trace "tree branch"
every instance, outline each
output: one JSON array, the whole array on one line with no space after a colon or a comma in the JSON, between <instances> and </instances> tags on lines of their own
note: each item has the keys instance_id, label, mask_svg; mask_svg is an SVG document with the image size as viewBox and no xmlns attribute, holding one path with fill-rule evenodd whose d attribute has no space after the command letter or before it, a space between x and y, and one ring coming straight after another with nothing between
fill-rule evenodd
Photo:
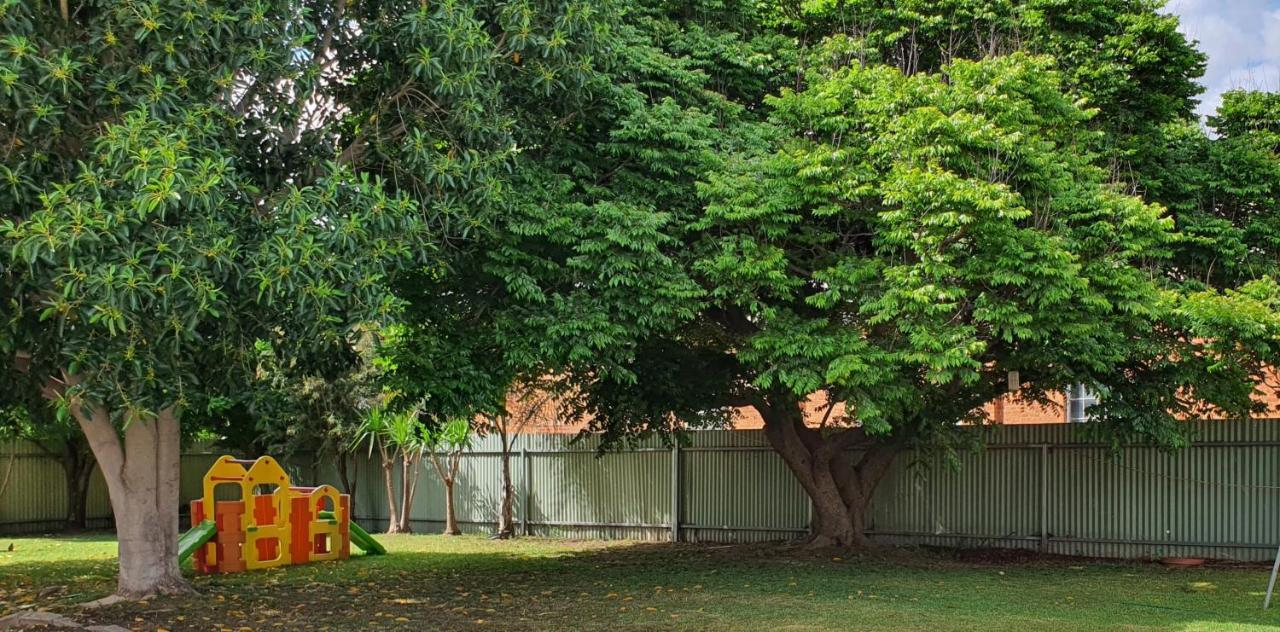
<instances>
[{"instance_id":1,"label":"tree branch","mask_svg":"<svg viewBox=\"0 0 1280 632\"><path fill-rule=\"evenodd\" d=\"M875 489L888 471L890 466L903 449L898 443L890 443L870 446L854 469L857 473L861 496L865 500L871 498Z\"/></svg>"},{"instance_id":2,"label":"tree branch","mask_svg":"<svg viewBox=\"0 0 1280 632\"><path fill-rule=\"evenodd\" d=\"M346 7L346 0L337 0L335 3L334 11L329 24L318 46L313 52L312 60L319 60L321 55L330 48L337 26L341 23Z\"/></svg>"},{"instance_id":3,"label":"tree branch","mask_svg":"<svg viewBox=\"0 0 1280 632\"><path fill-rule=\"evenodd\" d=\"M31 439L27 440L45 454L53 458L61 460L62 459L62 455L46 446L42 441Z\"/></svg>"}]
</instances>

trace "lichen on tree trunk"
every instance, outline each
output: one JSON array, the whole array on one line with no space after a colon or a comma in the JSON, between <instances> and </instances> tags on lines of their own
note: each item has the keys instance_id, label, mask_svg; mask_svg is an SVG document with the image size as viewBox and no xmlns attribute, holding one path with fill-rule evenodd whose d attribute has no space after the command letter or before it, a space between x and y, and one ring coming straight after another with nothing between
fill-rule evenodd
<instances>
[{"instance_id":1,"label":"lichen on tree trunk","mask_svg":"<svg viewBox=\"0 0 1280 632\"><path fill-rule=\"evenodd\" d=\"M870 545L866 532L866 517L876 488L901 450L895 443L870 437L860 428L844 428L827 431L805 425L802 410L798 402L789 401L785 404L756 403L755 407L765 422L765 435L811 500L813 513L807 543L815 547L835 547L864 548ZM856 463L850 453L854 448L862 452Z\"/></svg>"},{"instance_id":2,"label":"lichen on tree trunk","mask_svg":"<svg viewBox=\"0 0 1280 632\"><path fill-rule=\"evenodd\" d=\"M153 419L129 419L122 434L114 426L107 411L100 406L84 407L73 404L72 411L85 435L101 469L107 485L116 525L119 557L118 597L140 599L159 594L186 593L191 589L178 568L180 432L177 411L165 408Z\"/></svg>"}]
</instances>

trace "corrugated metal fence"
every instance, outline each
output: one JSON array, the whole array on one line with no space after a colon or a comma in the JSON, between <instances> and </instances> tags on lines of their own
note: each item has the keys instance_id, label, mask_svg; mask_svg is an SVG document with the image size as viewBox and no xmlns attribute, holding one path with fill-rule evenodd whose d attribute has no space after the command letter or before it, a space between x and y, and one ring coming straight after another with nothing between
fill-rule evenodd
<instances>
[{"instance_id":1,"label":"corrugated metal fence","mask_svg":"<svg viewBox=\"0 0 1280 632\"><path fill-rule=\"evenodd\" d=\"M31 444L20 442L0 442L0 484L7 479L8 484L0 495L0 534L13 533L39 533L63 528L68 510L68 497L63 470L57 461ZM220 455L201 451L182 455L181 480L181 496L185 500L198 497L201 493L203 475ZM112 526L111 509L106 487L100 473L96 469L91 480L87 497L87 520L89 528L108 528Z\"/></svg>"},{"instance_id":2,"label":"corrugated metal fence","mask_svg":"<svg viewBox=\"0 0 1280 632\"><path fill-rule=\"evenodd\" d=\"M1280 421L1196 422L1196 445L1172 454L1146 447L1125 448L1117 456L1076 436L1073 425L992 427L987 449L962 456L959 468L906 455L898 461L877 493L869 526L874 538L886 543L1025 548L1064 554L1119 557L1181 555L1254 560L1268 559L1280 542ZM571 437L545 435L520 437L512 466L517 495L517 520L528 533L565 537L703 541L747 541L789 539L805 532L810 517L808 500L758 431L692 432L690 444L673 451L653 443L597 458L593 438L571 443ZM66 508L60 467L42 455L18 449L9 490L0 499L0 531L39 531L57 526ZM456 495L463 531L491 531L500 494L499 459L495 438L478 440L462 463ZM370 528L385 528L386 514L381 469L363 457L357 465L356 518ZM439 531L443 521L443 487L425 462L418 497L410 514L415 531ZM190 454L183 458L183 498L198 494L199 480L214 455ZM293 459L295 480L338 483L331 465ZM93 486L89 515L104 524L110 513L99 478ZM10 459L0 447L0 479Z\"/></svg>"}]
</instances>

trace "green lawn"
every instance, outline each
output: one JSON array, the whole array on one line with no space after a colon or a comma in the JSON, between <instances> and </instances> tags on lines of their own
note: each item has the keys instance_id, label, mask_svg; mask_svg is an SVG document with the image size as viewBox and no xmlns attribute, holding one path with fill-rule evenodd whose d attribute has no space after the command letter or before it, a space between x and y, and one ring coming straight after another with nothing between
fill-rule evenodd
<instances>
[{"instance_id":1,"label":"green lawn","mask_svg":"<svg viewBox=\"0 0 1280 632\"><path fill-rule=\"evenodd\" d=\"M1268 570L1262 567L1171 570L1155 565L1065 561L1006 564L962 562L947 553L887 551L867 557L840 557L771 545L731 546L582 542L530 539L502 543L476 537L380 536L392 555L232 575L194 577L198 596L110 607L87 615L73 605L107 594L113 586L114 544L106 535L66 538L0 538L0 616L25 607L52 609L88 623L111 623L142 630L347 629L377 626L381 629L493 629L932 630L1259 630L1280 628L1280 610L1259 611Z\"/></svg>"}]
</instances>

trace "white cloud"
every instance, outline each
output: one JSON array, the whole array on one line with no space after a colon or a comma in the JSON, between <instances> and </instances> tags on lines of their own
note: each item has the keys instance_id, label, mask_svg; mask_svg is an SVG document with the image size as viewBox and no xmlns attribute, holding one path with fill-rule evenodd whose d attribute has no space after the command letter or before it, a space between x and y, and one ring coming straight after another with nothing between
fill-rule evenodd
<instances>
[{"instance_id":1,"label":"white cloud","mask_svg":"<svg viewBox=\"0 0 1280 632\"><path fill-rule=\"evenodd\" d=\"M1223 92L1236 88L1280 91L1280 0L1171 0L1166 9L1180 17L1182 33L1197 41L1199 48L1209 55L1207 71L1201 81L1205 88L1198 111L1201 115L1211 114L1217 107Z\"/></svg>"}]
</instances>

